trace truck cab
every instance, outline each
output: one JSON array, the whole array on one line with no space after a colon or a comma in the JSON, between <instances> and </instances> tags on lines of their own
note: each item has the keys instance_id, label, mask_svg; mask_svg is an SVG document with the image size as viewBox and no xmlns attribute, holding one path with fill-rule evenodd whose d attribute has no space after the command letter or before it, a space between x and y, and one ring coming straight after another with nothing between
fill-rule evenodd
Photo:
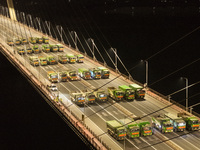
<instances>
[{"instance_id":1,"label":"truck cab","mask_svg":"<svg viewBox=\"0 0 200 150\"><path fill-rule=\"evenodd\" d=\"M76 61L76 57L72 54L66 54L67 59L68 57L68 62L72 64L74 64Z\"/></svg>"},{"instance_id":2,"label":"truck cab","mask_svg":"<svg viewBox=\"0 0 200 150\"><path fill-rule=\"evenodd\" d=\"M21 55L24 55L25 53L25 51L23 47L16 47L17 53Z\"/></svg>"},{"instance_id":3,"label":"truck cab","mask_svg":"<svg viewBox=\"0 0 200 150\"><path fill-rule=\"evenodd\" d=\"M135 98L138 99L144 99L145 95L145 90L143 90L143 87L137 84L130 84L129 87L132 88L135 92Z\"/></svg>"},{"instance_id":4,"label":"truck cab","mask_svg":"<svg viewBox=\"0 0 200 150\"><path fill-rule=\"evenodd\" d=\"M50 52L50 48L49 45L45 45L47 44L43 45L42 46L42 51L46 53L49 53Z\"/></svg>"},{"instance_id":5,"label":"truck cab","mask_svg":"<svg viewBox=\"0 0 200 150\"><path fill-rule=\"evenodd\" d=\"M108 79L110 75L110 72L107 68L103 67L98 67L98 68L101 72L101 78Z\"/></svg>"},{"instance_id":6,"label":"truck cab","mask_svg":"<svg viewBox=\"0 0 200 150\"><path fill-rule=\"evenodd\" d=\"M59 53L60 52L63 52L64 50L64 49L63 45L59 44L56 44L58 48Z\"/></svg>"},{"instance_id":7,"label":"truck cab","mask_svg":"<svg viewBox=\"0 0 200 150\"><path fill-rule=\"evenodd\" d=\"M54 56L50 55L48 56L47 57L47 64L52 65L57 64L57 61Z\"/></svg>"},{"instance_id":8,"label":"truck cab","mask_svg":"<svg viewBox=\"0 0 200 150\"><path fill-rule=\"evenodd\" d=\"M58 48L57 45L51 44L53 45L49 45L51 53L52 52L58 52Z\"/></svg>"},{"instance_id":9,"label":"truck cab","mask_svg":"<svg viewBox=\"0 0 200 150\"><path fill-rule=\"evenodd\" d=\"M83 93L71 93L70 95L72 102L73 102L78 105L83 105L85 101L85 95L84 97Z\"/></svg>"},{"instance_id":10,"label":"truck cab","mask_svg":"<svg viewBox=\"0 0 200 150\"><path fill-rule=\"evenodd\" d=\"M50 82L51 81L53 83L59 82L58 81L58 73L57 73L54 71L48 71L47 74L47 76Z\"/></svg>"},{"instance_id":11,"label":"truck cab","mask_svg":"<svg viewBox=\"0 0 200 150\"><path fill-rule=\"evenodd\" d=\"M94 68L93 68L89 69L89 70L91 74L91 78L94 79L101 79L101 70Z\"/></svg>"},{"instance_id":12,"label":"truck cab","mask_svg":"<svg viewBox=\"0 0 200 150\"><path fill-rule=\"evenodd\" d=\"M18 38L16 39L15 40L15 45L20 45L21 43L20 39Z\"/></svg>"},{"instance_id":13,"label":"truck cab","mask_svg":"<svg viewBox=\"0 0 200 150\"><path fill-rule=\"evenodd\" d=\"M81 78L86 79L91 79L91 74L89 70L84 68L79 68L78 71Z\"/></svg>"},{"instance_id":14,"label":"truck cab","mask_svg":"<svg viewBox=\"0 0 200 150\"><path fill-rule=\"evenodd\" d=\"M26 38L22 38L20 39L21 43L22 44L28 44L28 40Z\"/></svg>"},{"instance_id":15,"label":"truck cab","mask_svg":"<svg viewBox=\"0 0 200 150\"><path fill-rule=\"evenodd\" d=\"M29 42L32 44L36 44L36 42L37 38L35 37L29 37Z\"/></svg>"},{"instance_id":16,"label":"truck cab","mask_svg":"<svg viewBox=\"0 0 200 150\"><path fill-rule=\"evenodd\" d=\"M40 63L41 66L46 66L47 65L47 61L46 57L41 56L39 57Z\"/></svg>"},{"instance_id":17,"label":"truck cab","mask_svg":"<svg viewBox=\"0 0 200 150\"><path fill-rule=\"evenodd\" d=\"M39 66L39 60L37 56L30 56L29 59L31 65L34 66Z\"/></svg>"},{"instance_id":18,"label":"truck cab","mask_svg":"<svg viewBox=\"0 0 200 150\"><path fill-rule=\"evenodd\" d=\"M59 75L60 81L66 82L68 80L66 71L62 71L58 73L60 74Z\"/></svg>"},{"instance_id":19,"label":"truck cab","mask_svg":"<svg viewBox=\"0 0 200 150\"><path fill-rule=\"evenodd\" d=\"M121 90L114 87L108 87L108 92L110 97L114 99L115 101L119 101L123 99L124 95L124 91Z\"/></svg>"},{"instance_id":20,"label":"truck cab","mask_svg":"<svg viewBox=\"0 0 200 150\"><path fill-rule=\"evenodd\" d=\"M66 56L64 55L58 55L58 61L63 64L66 64L68 60Z\"/></svg>"},{"instance_id":21,"label":"truck cab","mask_svg":"<svg viewBox=\"0 0 200 150\"><path fill-rule=\"evenodd\" d=\"M77 72L74 70L69 70L68 72L67 70L67 75L70 81L75 81L80 80L80 77L79 77Z\"/></svg>"},{"instance_id":22,"label":"truck cab","mask_svg":"<svg viewBox=\"0 0 200 150\"><path fill-rule=\"evenodd\" d=\"M95 103L95 94L94 96L93 92L86 92L85 95L86 99L89 104L94 103Z\"/></svg>"},{"instance_id":23,"label":"truck cab","mask_svg":"<svg viewBox=\"0 0 200 150\"><path fill-rule=\"evenodd\" d=\"M120 87L119 85L119 90L120 88L123 92L124 90L124 99L129 100L134 100L135 98L135 91L130 88L130 87L125 85L121 85Z\"/></svg>"},{"instance_id":24,"label":"truck cab","mask_svg":"<svg viewBox=\"0 0 200 150\"><path fill-rule=\"evenodd\" d=\"M83 63L84 59L84 56L82 54L78 54L77 56L76 54L76 61L79 63Z\"/></svg>"},{"instance_id":25,"label":"truck cab","mask_svg":"<svg viewBox=\"0 0 200 150\"><path fill-rule=\"evenodd\" d=\"M94 93L97 101L98 100L99 102L103 102L107 101L108 96L107 95L104 90L96 90L98 91L94 91Z\"/></svg>"},{"instance_id":26,"label":"truck cab","mask_svg":"<svg viewBox=\"0 0 200 150\"><path fill-rule=\"evenodd\" d=\"M42 51L40 50L38 45L34 45L32 48L33 52L36 53L40 53Z\"/></svg>"},{"instance_id":27,"label":"truck cab","mask_svg":"<svg viewBox=\"0 0 200 150\"><path fill-rule=\"evenodd\" d=\"M48 44L49 44L49 38L47 37L42 37L43 41L43 43Z\"/></svg>"},{"instance_id":28,"label":"truck cab","mask_svg":"<svg viewBox=\"0 0 200 150\"><path fill-rule=\"evenodd\" d=\"M43 38L42 37L38 37L37 36L36 41L38 44L42 44L43 42Z\"/></svg>"}]
</instances>

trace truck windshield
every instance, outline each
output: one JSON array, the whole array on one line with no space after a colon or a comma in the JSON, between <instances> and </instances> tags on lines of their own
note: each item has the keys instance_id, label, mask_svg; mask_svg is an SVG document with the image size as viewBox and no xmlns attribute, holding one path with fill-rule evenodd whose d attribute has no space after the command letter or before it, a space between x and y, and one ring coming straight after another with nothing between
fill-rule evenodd
<instances>
[{"instance_id":1,"label":"truck windshield","mask_svg":"<svg viewBox=\"0 0 200 150\"><path fill-rule=\"evenodd\" d=\"M85 72L85 75L90 75L90 72Z\"/></svg>"},{"instance_id":2,"label":"truck windshield","mask_svg":"<svg viewBox=\"0 0 200 150\"><path fill-rule=\"evenodd\" d=\"M66 75L64 72L62 75L61 73L61 77L65 77Z\"/></svg>"},{"instance_id":3,"label":"truck windshield","mask_svg":"<svg viewBox=\"0 0 200 150\"><path fill-rule=\"evenodd\" d=\"M85 57L78 57L78 59L83 59Z\"/></svg>"},{"instance_id":4,"label":"truck windshield","mask_svg":"<svg viewBox=\"0 0 200 150\"><path fill-rule=\"evenodd\" d=\"M89 95L88 98L95 98L95 95Z\"/></svg>"},{"instance_id":5,"label":"truck windshield","mask_svg":"<svg viewBox=\"0 0 200 150\"><path fill-rule=\"evenodd\" d=\"M178 123L178 126L185 126L187 124L185 123L181 122L183 123Z\"/></svg>"},{"instance_id":6,"label":"truck windshield","mask_svg":"<svg viewBox=\"0 0 200 150\"><path fill-rule=\"evenodd\" d=\"M36 59L32 60L35 62L38 62L38 60Z\"/></svg>"},{"instance_id":7,"label":"truck windshield","mask_svg":"<svg viewBox=\"0 0 200 150\"><path fill-rule=\"evenodd\" d=\"M126 131L123 129L119 129L121 130L118 130L119 135L120 133L124 133Z\"/></svg>"},{"instance_id":8,"label":"truck windshield","mask_svg":"<svg viewBox=\"0 0 200 150\"><path fill-rule=\"evenodd\" d=\"M129 91L127 92L129 95L133 95L134 93L134 91Z\"/></svg>"},{"instance_id":9,"label":"truck windshield","mask_svg":"<svg viewBox=\"0 0 200 150\"><path fill-rule=\"evenodd\" d=\"M109 71L104 71L104 74L109 74Z\"/></svg>"},{"instance_id":10,"label":"truck windshield","mask_svg":"<svg viewBox=\"0 0 200 150\"><path fill-rule=\"evenodd\" d=\"M50 58L51 61L56 59L54 58Z\"/></svg>"},{"instance_id":11,"label":"truck windshield","mask_svg":"<svg viewBox=\"0 0 200 150\"><path fill-rule=\"evenodd\" d=\"M51 78L58 78L58 76L56 75L52 75Z\"/></svg>"},{"instance_id":12,"label":"truck windshield","mask_svg":"<svg viewBox=\"0 0 200 150\"><path fill-rule=\"evenodd\" d=\"M199 121L197 120L193 121L192 120L192 124L199 124Z\"/></svg>"},{"instance_id":13,"label":"truck windshield","mask_svg":"<svg viewBox=\"0 0 200 150\"><path fill-rule=\"evenodd\" d=\"M151 130L151 127L144 127L144 129L143 127L144 131Z\"/></svg>"},{"instance_id":14,"label":"truck windshield","mask_svg":"<svg viewBox=\"0 0 200 150\"><path fill-rule=\"evenodd\" d=\"M164 124L165 127L172 127L172 124Z\"/></svg>"},{"instance_id":15,"label":"truck windshield","mask_svg":"<svg viewBox=\"0 0 200 150\"><path fill-rule=\"evenodd\" d=\"M133 132L138 132L139 130L139 128L134 128L129 131Z\"/></svg>"},{"instance_id":16,"label":"truck windshield","mask_svg":"<svg viewBox=\"0 0 200 150\"><path fill-rule=\"evenodd\" d=\"M104 94L100 94L99 97L106 97L106 95Z\"/></svg>"},{"instance_id":17,"label":"truck windshield","mask_svg":"<svg viewBox=\"0 0 200 150\"><path fill-rule=\"evenodd\" d=\"M123 95L123 92L116 92L116 95Z\"/></svg>"},{"instance_id":18,"label":"truck windshield","mask_svg":"<svg viewBox=\"0 0 200 150\"><path fill-rule=\"evenodd\" d=\"M67 57L63 56L62 59L67 59Z\"/></svg>"},{"instance_id":19,"label":"truck windshield","mask_svg":"<svg viewBox=\"0 0 200 150\"><path fill-rule=\"evenodd\" d=\"M143 90L138 90L138 93L145 93L145 91Z\"/></svg>"}]
</instances>

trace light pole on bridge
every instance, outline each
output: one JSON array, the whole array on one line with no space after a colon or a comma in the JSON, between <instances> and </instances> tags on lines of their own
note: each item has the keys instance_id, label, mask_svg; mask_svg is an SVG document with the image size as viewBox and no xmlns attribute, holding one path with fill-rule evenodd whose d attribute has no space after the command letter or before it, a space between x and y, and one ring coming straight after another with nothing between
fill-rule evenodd
<instances>
[{"instance_id":1,"label":"light pole on bridge","mask_svg":"<svg viewBox=\"0 0 200 150\"><path fill-rule=\"evenodd\" d=\"M188 78L184 77L180 77L186 81L186 110L188 113Z\"/></svg>"},{"instance_id":2,"label":"light pole on bridge","mask_svg":"<svg viewBox=\"0 0 200 150\"><path fill-rule=\"evenodd\" d=\"M141 61L146 63L146 87L148 87L148 61L146 60L141 60Z\"/></svg>"}]
</instances>

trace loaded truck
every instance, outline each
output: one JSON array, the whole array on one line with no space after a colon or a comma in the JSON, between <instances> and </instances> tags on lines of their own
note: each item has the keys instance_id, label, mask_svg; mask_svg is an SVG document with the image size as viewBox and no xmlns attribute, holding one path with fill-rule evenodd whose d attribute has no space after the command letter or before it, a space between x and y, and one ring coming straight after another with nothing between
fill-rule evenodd
<instances>
[{"instance_id":1,"label":"loaded truck","mask_svg":"<svg viewBox=\"0 0 200 150\"><path fill-rule=\"evenodd\" d=\"M129 138L133 138L141 136L140 135L140 128L138 124L138 122L137 124L134 120L133 122L132 119L126 118L124 119L120 119L120 123L121 122L124 127L125 125L126 131L126 133Z\"/></svg>"},{"instance_id":2,"label":"loaded truck","mask_svg":"<svg viewBox=\"0 0 200 150\"><path fill-rule=\"evenodd\" d=\"M58 73L57 73L54 71L48 71L47 74L47 76L50 82L51 81L53 83L59 82L58 81Z\"/></svg>"},{"instance_id":3,"label":"loaded truck","mask_svg":"<svg viewBox=\"0 0 200 150\"><path fill-rule=\"evenodd\" d=\"M51 53L52 52L57 52L58 50L58 49L57 45L49 45Z\"/></svg>"},{"instance_id":4,"label":"loaded truck","mask_svg":"<svg viewBox=\"0 0 200 150\"><path fill-rule=\"evenodd\" d=\"M32 48L31 47L27 47L26 50L27 55L28 54L32 54L33 52Z\"/></svg>"},{"instance_id":5,"label":"loaded truck","mask_svg":"<svg viewBox=\"0 0 200 150\"><path fill-rule=\"evenodd\" d=\"M37 56L30 56L29 59L31 65L35 66L39 66L39 60Z\"/></svg>"},{"instance_id":6,"label":"loaded truck","mask_svg":"<svg viewBox=\"0 0 200 150\"><path fill-rule=\"evenodd\" d=\"M36 44L36 39L38 38L34 37L29 37L29 42L32 44Z\"/></svg>"},{"instance_id":7,"label":"loaded truck","mask_svg":"<svg viewBox=\"0 0 200 150\"><path fill-rule=\"evenodd\" d=\"M100 70L96 68L90 68L89 70L91 74L91 78L94 79L100 79L101 77L101 70Z\"/></svg>"},{"instance_id":8,"label":"loaded truck","mask_svg":"<svg viewBox=\"0 0 200 150\"><path fill-rule=\"evenodd\" d=\"M90 91L86 92L85 91L85 95L86 99L89 104L94 103L95 103L95 96L93 92L88 92Z\"/></svg>"},{"instance_id":9,"label":"loaded truck","mask_svg":"<svg viewBox=\"0 0 200 150\"><path fill-rule=\"evenodd\" d=\"M63 81L64 82L68 81L67 72L66 71L62 71L60 72L59 73L59 77L60 81Z\"/></svg>"},{"instance_id":10,"label":"loaded truck","mask_svg":"<svg viewBox=\"0 0 200 150\"><path fill-rule=\"evenodd\" d=\"M68 79L71 81L75 81L80 80L80 76L79 78L77 71L73 70L69 70L65 72L67 72Z\"/></svg>"},{"instance_id":11,"label":"loaded truck","mask_svg":"<svg viewBox=\"0 0 200 150\"><path fill-rule=\"evenodd\" d=\"M139 126L140 130L140 134L141 136L145 136L152 135L153 131L152 133L152 127L149 121L140 120L136 120L135 123L137 123ZM134 119L133 120L134 122Z\"/></svg>"},{"instance_id":12,"label":"loaded truck","mask_svg":"<svg viewBox=\"0 0 200 150\"><path fill-rule=\"evenodd\" d=\"M84 59L84 56L82 54L78 54L77 56L76 54L76 61L79 63L83 63Z\"/></svg>"},{"instance_id":13,"label":"loaded truck","mask_svg":"<svg viewBox=\"0 0 200 150\"><path fill-rule=\"evenodd\" d=\"M106 121L107 131L109 134L117 140L124 140L124 139L126 136L126 132L125 128L119 121L115 120L110 120L112 121Z\"/></svg>"},{"instance_id":14,"label":"loaded truck","mask_svg":"<svg viewBox=\"0 0 200 150\"><path fill-rule=\"evenodd\" d=\"M38 44L42 44L43 42L43 38L42 37L38 37L37 36L36 41Z\"/></svg>"},{"instance_id":15,"label":"loaded truck","mask_svg":"<svg viewBox=\"0 0 200 150\"><path fill-rule=\"evenodd\" d=\"M50 46L45 44L46 45L42 45L42 51L46 53L50 52Z\"/></svg>"},{"instance_id":16,"label":"loaded truck","mask_svg":"<svg viewBox=\"0 0 200 150\"><path fill-rule=\"evenodd\" d=\"M58 61L63 64L66 64L67 62L68 61L66 56L64 55L58 55Z\"/></svg>"},{"instance_id":17,"label":"loaded truck","mask_svg":"<svg viewBox=\"0 0 200 150\"><path fill-rule=\"evenodd\" d=\"M163 133L173 132L173 125L170 118L166 117L162 115L156 115L152 117L152 125L155 129L156 128Z\"/></svg>"},{"instance_id":18,"label":"loaded truck","mask_svg":"<svg viewBox=\"0 0 200 150\"><path fill-rule=\"evenodd\" d=\"M124 99L129 100L134 100L135 98L135 91L128 86L124 85L120 85L122 86L119 86L119 90L120 88L123 92L124 90Z\"/></svg>"},{"instance_id":19,"label":"loaded truck","mask_svg":"<svg viewBox=\"0 0 200 150\"><path fill-rule=\"evenodd\" d=\"M189 115L185 113L178 113L177 116L182 118L186 123L186 129L190 131L199 130L199 121L197 117L192 115Z\"/></svg>"},{"instance_id":20,"label":"loaded truck","mask_svg":"<svg viewBox=\"0 0 200 150\"><path fill-rule=\"evenodd\" d=\"M34 45L32 48L33 52L36 53L40 53L42 51L40 50L38 45Z\"/></svg>"},{"instance_id":21,"label":"loaded truck","mask_svg":"<svg viewBox=\"0 0 200 150\"><path fill-rule=\"evenodd\" d=\"M47 61L46 57L42 56L39 57L41 67L42 66L46 66L47 65Z\"/></svg>"},{"instance_id":22,"label":"loaded truck","mask_svg":"<svg viewBox=\"0 0 200 150\"><path fill-rule=\"evenodd\" d=\"M56 44L57 48L58 46L58 51L61 52L65 51L64 50L64 49L63 45L60 44Z\"/></svg>"},{"instance_id":23,"label":"loaded truck","mask_svg":"<svg viewBox=\"0 0 200 150\"><path fill-rule=\"evenodd\" d=\"M101 72L101 78L109 78L110 74L110 72L107 68L103 67L98 67L98 68Z\"/></svg>"},{"instance_id":24,"label":"loaded truck","mask_svg":"<svg viewBox=\"0 0 200 150\"><path fill-rule=\"evenodd\" d=\"M7 40L7 44L10 46L14 46L14 43L12 39L8 38Z\"/></svg>"},{"instance_id":25,"label":"loaded truck","mask_svg":"<svg viewBox=\"0 0 200 150\"><path fill-rule=\"evenodd\" d=\"M20 47L16 47L17 53L21 55L24 55L25 53L25 52L24 48Z\"/></svg>"},{"instance_id":26,"label":"loaded truck","mask_svg":"<svg viewBox=\"0 0 200 150\"><path fill-rule=\"evenodd\" d=\"M104 90L98 90L93 92L95 96L97 101L102 102L108 101L107 100L107 95Z\"/></svg>"},{"instance_id":27,"label":"loaded truck","mask_svg":"<svg viewBox=\"0 0 200 150\"><path fill-rule=\"evenodd\" d=\"M76 57L72 54L66 54L67 59L68 57L68 62L73 64L74 63L76 62Z\"/></svg>"},{"instance_id":28,"label":"loaded truck","mask_svg":"<svg viewBox=\"0 0 200 150\"><path fill-rule=\"evenodd\" d=\"M113 98L115 101L119 101L123 99L124 93L125 92L121 90L114 87L108 87L108 93L109 97Z\"/></svg>"},{"instance_id":29,"label":"loaded truck","mask_svg":"<svg viewBox=\"0 0 200 150\"><path fill-rule=\"evenodd\" d=\"M135 92L135 98L138 99L144 99L145 95L145 90L143 90L143 87L137 84L130 84L129 87L132 88Z\"/></svg>"},{"instance_id":30,"label":"loaded truck","mask_svg":"<svg viewBox=\"0 0 200 150\"><path fill-rule=\"evenodd\" d=\"M89 70L85 68L80 68L79 67L78 72L81 78L86 79L91 79L91 74Z\"/></svg>"},{"instance_id":31,"label":"loaded truck","mask_svg":"<svg viewBox=\"0 0 200 150\"><path fill-rule=\"evenodd\" d=\"M175 132L180 131L184 131L186 127L186 122L180 117L175 116L171 114L165 114L166 117L170 118L173 125L173 128Z\"/></svg>"},{"instance_id":32,"label":"loaded truck","mask_svg":"<svg viewBox=\"0 0 200 150\"><path fill-rule=\"evenodd\" d=\"M42 37L43 41L43 43L48 44L49 42L49 38L47 37Z\"/></svg>"},{"instance_id":33,"label":"loaded truck","mask_svg":"<svg viewBox=\"0 0 200 150\"><path fill-rule=\"evenodd\" d=\"M20 39L21 43L22 44L28 44L28 42L26 38L22 38Z\"/></svg>"},{"instance_id":34,"label":"loaded truck","mask_svg":"<svg viewBox=\"0 0 200 150\"><path fill-rule=\"evenodd\" d=\"M21 43L20 39L18 38L16 39L15 40L15 45L20 45Z\"/></svg>"},{"instance_id":35,"label":"loaded truck","mask_svg":"<svg viewBox=\"0 0 200 150\"><path fill-rule=\"evenodd\" d=\"M50 55L48 56L47 57L47 64L53 65L58 63L57 62L57 61L54 56Z\"/></svg>"},{"instance_id":36,"label":"loaded truck","mask_svg":"<svg viewBox=\"0 0 200 150\"><path fill-rule=\"evenodd\" d=\"M70 93L70 95L71 101L78 105L83 105L85 101L85 97L83 93L79 93L74 92Z\"/></svg>"}]
</instances>

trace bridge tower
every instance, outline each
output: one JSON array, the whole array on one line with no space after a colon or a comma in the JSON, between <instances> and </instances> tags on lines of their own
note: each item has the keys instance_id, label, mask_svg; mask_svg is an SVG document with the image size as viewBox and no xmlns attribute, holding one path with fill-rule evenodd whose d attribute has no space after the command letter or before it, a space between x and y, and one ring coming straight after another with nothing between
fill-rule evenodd
<instances>
[{"instance_id":1,"label":"bridge tower","mask_svg":"<svg viewBox=\"0 0 200 150\"><path fill-rule=\"evenodd\" d=\"M7 0L8 9L9 9L10 18L15 21L17 21L16 15L13 3L13 0Z\"/></svg>"}]
</instances>

